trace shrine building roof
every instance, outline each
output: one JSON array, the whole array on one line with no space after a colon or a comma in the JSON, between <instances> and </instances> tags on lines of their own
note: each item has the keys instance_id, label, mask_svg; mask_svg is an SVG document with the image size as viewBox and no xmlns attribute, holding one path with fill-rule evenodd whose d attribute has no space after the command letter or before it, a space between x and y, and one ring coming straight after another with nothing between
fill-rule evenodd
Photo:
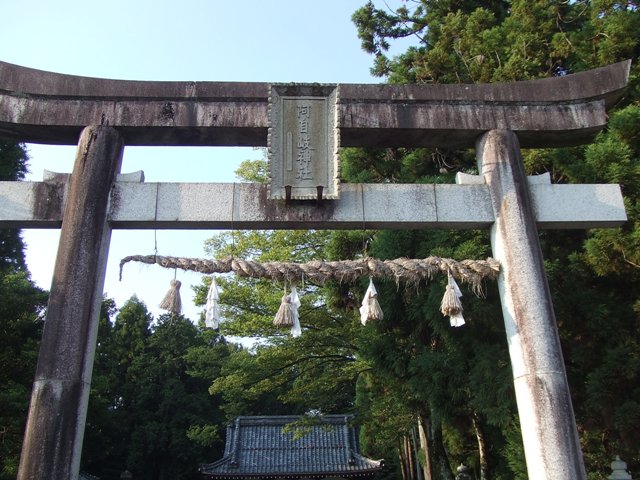
<instances>
[{"instance_id":1,"label":"shrine building roof","mask_svg":"<svg viewBox=\"0 0 640 480\"><path fill-rule=\"evenodd\" d=\"M205 479L304 479L347 478L374 478L375 474L382 469L383 464L382 460L373 460L360 455L355 426L351 425L352 417L347 415L325 415L317 417L283 416L246 416L237 418L227 426L226 446L223 458L213 463L202 465L199 470Z\"/></svg>"}]
</instances>

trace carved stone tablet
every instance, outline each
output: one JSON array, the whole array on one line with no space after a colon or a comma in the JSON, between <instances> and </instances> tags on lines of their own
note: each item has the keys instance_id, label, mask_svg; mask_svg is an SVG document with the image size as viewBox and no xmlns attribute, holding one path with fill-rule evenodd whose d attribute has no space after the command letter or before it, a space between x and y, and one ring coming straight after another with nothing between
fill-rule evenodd
<instances>
[{"instance_id":1,"label":"carved stone tablet","mask_svg":"<svg viewBox=\"0 0 640 480\"><path fill-rule=\"evenodd\" d=\"M268 144L270 171L270 182L269 195L270 199L318 199L320 194L323 199L339 199L339 131L337 123L337 85L301 84L271 85L269 109L269 137Z\"/></svg>"}]
</instances>

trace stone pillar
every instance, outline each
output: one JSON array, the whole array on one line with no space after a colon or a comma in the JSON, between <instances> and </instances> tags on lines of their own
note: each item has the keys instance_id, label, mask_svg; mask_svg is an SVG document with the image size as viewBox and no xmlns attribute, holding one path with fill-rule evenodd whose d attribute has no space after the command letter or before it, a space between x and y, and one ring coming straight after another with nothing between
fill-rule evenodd
<instances>
[{"instance_id":1,"label":"stone pillar","mask_svg":"<svg viewBox=\"0 0 640 480\"><path fill-rule=\"evenodd\" d=\"M98 322L111 230L107 223L108 205L111 187L121 163L124 143L116 129L104 126L89 126L82 131L67 194L57 255L24 440L18 476L19 480L50 478L64 480L78 478L89 392L97 336Z\"/></svg>"},{"instance_id":2,"label":"stone pillar","mask_svg":"<svg viewBox=\"0 0 640 480\"><path fill-rule=\"evenodd\" d=\"M514 379L514 383L529 478L537 480L585 480L586 476L555 318L538 238L538 233L517 138L513 132L505 130L492 130L481 136L476 144L479 169L489 187L496 219L491 231L493 255L501 262L502 269L498 281Z\"/></svg>"}]
</instances>

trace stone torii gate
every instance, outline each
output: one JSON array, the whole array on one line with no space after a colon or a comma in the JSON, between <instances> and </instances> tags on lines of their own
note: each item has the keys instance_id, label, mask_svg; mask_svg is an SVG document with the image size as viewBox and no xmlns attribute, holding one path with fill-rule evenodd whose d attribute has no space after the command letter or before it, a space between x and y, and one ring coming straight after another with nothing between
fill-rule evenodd
<instances>
[{"instance_id":1,"label":"stone torii gate","mask_svg":"<svg viewBox=\"0 0 640 480\"><path fill-rule=\"evenodd\" d=\"M526 179L519 147L556 147L586 143L606 125L606 111L621 95L627 83L630 61L564 77L503 84L455 85L357 85L317 86L300 86L293 98L289 87L258 83L180 82L145 82L96 79L43 72L0 62L0 135L28 142L79 145L71 177L54 176L42 182L0 182L0 228L62 228L20 465L19 479L76 478L78 474L110 233L113 228L193 229L360 228L490 228L493 254L501 263L499 286L529 475L532 480L582 480L586 477L557 330L537 234L537 228L585 228L618 226L627 219L618 185L552 185L546 176ZM476 147L480 176L459 176L457 185L332 185L332 173L310 193L305 183L300 199L316 195L320 202L287 201L297 195L286 175L304 154L287 133L283 139L269 129L278 113L297 106L301 97L325 108L331 122L320 130L335 139L321 145L331 156L338 146ZM147 183L118 176L124 145L268 146L283 157L280 191L260 185ZM305 130L302 120L295 126L298 143ZM308 172L297 174L304 181Z\"/></svg>"}]
</instances>

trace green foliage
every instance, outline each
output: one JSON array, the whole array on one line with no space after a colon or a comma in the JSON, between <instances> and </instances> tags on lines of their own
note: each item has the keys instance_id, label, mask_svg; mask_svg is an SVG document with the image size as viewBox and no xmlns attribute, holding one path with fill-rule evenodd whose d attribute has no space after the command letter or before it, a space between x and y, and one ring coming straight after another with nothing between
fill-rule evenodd
<instances>
[{"instance_id":1,"label":"green foliage","mask_svg":"<svg viewBox=\"0 0 640 480\"><path fill-rule=\"evenodd\" d=\"M471 172L474 168L469 165L475 163L474 157L463 152L455 152L438 149L406 149L402 148L376 149L366 149L346 148L341 150L341 179L353 183L447 183L453 180L453 175L447 175L462 170Z\"/></svg>"},{"instance_id":2,"label":"green foliage","mask_svg":"<svg viewBox=\"0 0 640 480\"><path fill-rule=\"evenodd\" d=\"M298 262L304 262L314 259L322 259L324 245L329 237L329 232L323 231L246 231L222 232L205 242L205 251L217 259L232 256L264 262L284 260ZM221 313L224 318L229 319L221 330L225 335L270 337L283 335L271 324L281 302L284 285L275 286L271 281L232 277L218 277L217 282L221 290ZM196 304L205 305L210 280L206 280L200 287L195 289L196 295ZM318 297L318 291L311 285L307 285L303 303L311 302Z\"/></svg>"},{"instance_id":3,"label":"green foliage","mask_svg":"<svg viewBox=\"0 0 640 480\"><path fill-rule=\"evenodd\" d=\"M135 478L169 478L184 479L199 478L196 470L198 465L221 453L222 443L219 433L219 426L222 422L218 399L209 395L207 391L208 382L201 379L202 365L206 361L206 372L214 374L219 371L229 353L229 347L225 340L210 332L203 332L183 316L163 315L155 322L143 303L133 296L118 312L112 301L107 300L103 303L83 454L83 468L102 478L119 478L119 473L126 468L132 472Z\"/></svg>"},{"instance_id":4,"label":"green foliage","mask_svg":"<svg viewBox=\"0 0 640 480\"><path fill-rule=\"evenodd\" d=\"M502 452L507 461L512 474L512 476L504 477L507 480L507 478L515 480L528 480L524 450L522 442L522 435L519 422L515 417L510 425L503 431L506 438L506 444L503 448Z\"/></svg>"},{"instance_id":5,"label":"green foliage","mask_svg":"<svg viewBox=\"0 0 640 480\"><path fill-rule=\"evenodd\" d=\"M251 160L244 160L235 172L236 176L243 181L257 183L268 183L269 179L269 169L267 160L264 157L263 159Z\"/></svg>"},{"instance_id":6,"label":"green foliage","mask_svg":"<svg viewBox=\"0 0 640 480\"><path fill-rule=\"evenodd\" d=\"M22 441L37 359L38 350L42 327L42 315L47 299L47 293L36 287L31 281L25 271L0 272L0 352L0 480L11 479L16 477Z\"/></svg>"},{"instance_id":7,"label":"green foliage","mask_svg":"<svg viewBox=\"0 0 640 480\"><path fill-rule=\"evenodd\" d=\"M145 353L135 359L129 370L134 378L145 378L144 384L136 384L136 391L132 393L132 412L137 421L132 430L127 463L135 478L194 478L197 465L206 459L206 451L189 439L187 432L198 426L202 427L212 419L210 410L215 405L206 392L206 383L187 374L188 365L185 358L188 348L202 345L198 330L190 321L181 316L163 315L159 319L147 344Z\"/></svg>"},{"instance_id":8,"label":"green foliage","mask_svg":"<svg viewBox=\"0 0 640 480\"><path fill-rule=\"evenodd\" d=\"M422 0L392 12L375 8L371 1L354 13L353 18L364 50L375 55L373 74L386 77L393 83L467 83L518 80L565 73L608 64L637 55L638 44L637 40L638 22L637 6L632 3L603 2L553 2L524 0L483 2L467 1L463 2ZM413 35L418 45L393 58L385 57L391 41Z\"/></svg>"},{"instance_id":9,"label":"green foliage","mask_svg":"<svg viewBox=\"0 0 640 480\"><path fill-rule=\"evenodd\" d=\"M389 450L389 445L397 445L401 440L405 432L410 431L417 421L414 411L410 408L403 397L404 389L399 388L398 382L389 385L374 369L369 369L359 376L357 383L357 394L356 398L361 426L360 433L360 442L363 450L375 458L386 458Z\"/></svg>"},{"instance_id":10,"label":"green foliage","mask_svg":"<svg viewBox=\"0 0 640 480\"><path fill-rule=\"evenodd\" d=\"M461 19L480 9L487 11L490 17L501 19L505 13L509 2L499 1L480 2L436 1L425 0L415 3L412 11L409 4L393 12L375 8L371 1L354 13L352 19L358 29L358 36L362 42L362 48L375 56L374 68L370 71L377 76L388 76L395 82L408 82L437 81L432 74L438 71L444 72L448 66L451 72L462 70L454 67L460 62L456 57L457 53L446 52L445 43L438 44L439 37L443 36L442 30L450 29ZM385 56L392 40L412 36L425 46L412 49L392 61ZM406 66L410 67L400 77L394 76ZM417 63L423 63L422 68L416 68ZM484 20L474 19L472 23ZM425 58L428 49L430 54Z\"/></svg>"},{"instance_id":11,"label":"green foliage","mask_svg":"<svg viewBox=\"0 0 640 480\"><path fill-rule=\"evenodd\" d=\"M27 164L28 160L27 152L24 145L10 140L0 139L0 181L14 181L23 180L28 170Z\"/></svg>"},{"instance_id":12,"label":"green foliage","mask_svg":"<svg viewBox=\"0 0 640 480\"><path fill-rule=\"evenodd\" d=\"M219 375L208 375L212 382L210 392L225 399L224 410L229 418L238 415L274 413L302 413L311 408L319 409L327 413L343 413L351 408L354 392L353 386L359 369L351 336L356 330L353 314L345 315L343 310L330 305L323 296L324 288L304 282L297 286L301 297L300 318L304 334L298 338L289 338L289 332L280 330L273 326L273 320L281 302L284 290L292 285L275 285L270 281L235 277L218 278L217 282L221 289L220 299L222 316L225 320L220 327L221 334L248 337L261 337L262 341L250 350L242 349L232 352ZM291 261L302 262L325 259L329 253L327 246L332 234L324 231L254 231L218 234L207 242L209 252L217 257L234 255L259 261ZM204 304L208 284L207 280L197 291L196 300Z\"/></svg>"},{"instance_id":13,"label":"green foliage","mask_svg":"<svg viewBox=\"0 0 640 480\"><path fill-rule=\"evenodd\" d=\"M203 447L211 447L222 441L220 434L220 429L218 425L191 425L187 431L187 436L190 440Z\"/></svg>"}]
</instances>

